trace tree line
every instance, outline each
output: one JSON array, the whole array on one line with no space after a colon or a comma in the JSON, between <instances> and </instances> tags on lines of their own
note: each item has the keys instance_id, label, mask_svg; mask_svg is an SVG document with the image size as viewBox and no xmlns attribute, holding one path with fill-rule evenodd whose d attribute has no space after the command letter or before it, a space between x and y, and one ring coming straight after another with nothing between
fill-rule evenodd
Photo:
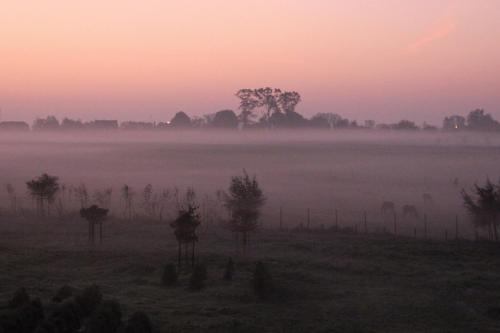
<instances>
[{"instance_id":1,"label":"tree line","mask_svg":"<svg viewBox=\"0 0 500 333\"><path fill-rule=\"evenodd\" d=\"M65 118L60 122L54 115L36 119L30 129L36 131L77 130L109 130L113 129L132 130L154 130L177 129L249 129L300 128L327 129L367 129L390 130L412 130L435 131L440 129L448 131L470 130L477 131L500 131L500 123L482 109L476 109L469 112L466 116L458 115L451 115L444 118L441 127L431 125L425 122L420 126L413 121L405 119L395 123L378 123L374 120L366 120L362 123L344 117L334 112L326 112L318 113L309 118L305 117L296 110L303 97L297 91L287 91L277 88L266 87L253 89L246 88L238 90L235 95L239 102L238 110L227 109L201 116L190 116L182 111L177 112L168 122L149 122L125 121L120 123L116 120L97 120L86 122L76 119ZM29 130L30 126L23 122L9 121L11 122L0 122L0 130Z\"/></svg>"}]
</instances>

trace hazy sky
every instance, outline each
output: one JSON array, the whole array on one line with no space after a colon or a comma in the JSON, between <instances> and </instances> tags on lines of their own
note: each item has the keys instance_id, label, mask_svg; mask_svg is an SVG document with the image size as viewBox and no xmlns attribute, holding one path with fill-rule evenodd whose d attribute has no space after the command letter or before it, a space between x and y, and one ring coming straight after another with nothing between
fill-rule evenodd
<instances>
[{"instance_id":1,"label":"hazy sky","mask_svg":"<svg viewBox=\"0 0 500 333\"><path fill-rule=\"evenodd\" d=\"M233 93L240 88L267 86L299 91L304 99L298 110L308 116L318 112L336 112L350 118L389 121L405 118L438 123L445 114L466 112L474 107L481 107L500 118L500 0L378 0L257 0L247 1L225 0L106 0L2 0L0 14L0 104L4 120L28 119L49 114L85 119L106 118L145 120L167 120L178 110L200 115L226 108L237 108L238 102Z\"/></svg>"}]
</instances>

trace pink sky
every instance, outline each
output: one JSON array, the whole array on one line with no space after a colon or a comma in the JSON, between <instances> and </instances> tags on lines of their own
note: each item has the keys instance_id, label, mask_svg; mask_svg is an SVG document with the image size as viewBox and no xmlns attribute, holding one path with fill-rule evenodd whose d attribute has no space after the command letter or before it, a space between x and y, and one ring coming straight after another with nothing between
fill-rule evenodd
<instances>
[{"instance_id":1,"label":"pink sky","mask_svg":"<svg viewBox=\"0 0 500 333\"><path fill-rule=\"evenodd\" d=\"M35 117L50 114L84 119L105 118L166 121L179 109L196 116L227 108L238 108L234 92L240 88L268 86L299 91L304 99L298 110L308 116L318 112L335 112L357 120L395 121L402 118L439 123L446 114L463 113L480 106L500 119L500 0L459 0L455 1L391 0L259 0L247 1L223 0L122 0L118 1L76 0L39 0L35 1L5 1L0 12L0 104L4 120L31 120Z\"/></svg>"}]
</instances>

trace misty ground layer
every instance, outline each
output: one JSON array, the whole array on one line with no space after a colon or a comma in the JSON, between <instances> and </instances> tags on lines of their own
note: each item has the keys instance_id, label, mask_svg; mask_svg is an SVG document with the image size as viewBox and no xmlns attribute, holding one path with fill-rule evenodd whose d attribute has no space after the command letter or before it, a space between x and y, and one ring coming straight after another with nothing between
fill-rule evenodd
<instances>
[{"instance_id":1,"label":"misty ground layer","mask_svg":"<svg viewBox=\"0 0 500 333\"><path fill-rule=\"evenodd\" d=\"M98 283L106 297L119 299L127 315L137 310L143 310L150 314L160 332L316 332L486 332L500 330L500 318L495 318L500 306L500 259L498 246L490 243L425 241L393 237L389 235L303 234L273 231L262 231L254 236L250 254L245 258L235 257L233 235L214 227L204 228L200 235L199 252L201 261L207 264L209 277L206 289L198 292L189 291L187 287L189 276L183 272L177 287L162 287L160 281L164 264L175 260L177 245L168 224L135 223L110 220L105 226L105 236L103 245L87 245L86 223L80 220L58 222L16 221L0 217L0 302L5 303L17 287L27 287L31 294L48 301L64 283L79 287ZM259 301L250 290L251 275L256 259L266 262L279 290L268 301ZM235 259L236 271L234 282L223 281L224 265L230 255Z\"/></svg>"}]
</instances>

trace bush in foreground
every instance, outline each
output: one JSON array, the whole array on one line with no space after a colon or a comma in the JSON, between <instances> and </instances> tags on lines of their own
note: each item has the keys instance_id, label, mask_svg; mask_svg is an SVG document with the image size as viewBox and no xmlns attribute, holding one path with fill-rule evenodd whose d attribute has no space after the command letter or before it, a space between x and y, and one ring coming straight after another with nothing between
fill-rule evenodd
<instances>
[{"instance_id":1,"label":"bush in foreground","mask_svg":"<svg viewBox=\"0 0 500 333\"><path fill-rule=\"evenodd\" d=\"M7 305L11 308L17 308L24 305L28 304L30 301L30 297L25 288L20 288L15 291L15 292L13 296Z\"/></svg>"},{"instance_id":2,"label":"bush in foreground","mask_svg":"<svg viewBox=\"0 0 500 333\"><path fill-rule=\"evenodd\" d=\"M98 286L93 285L84 289L80 294L76 296L75 300L81 308L83 316L85 317L91 314L94 309L101 303L102 299L102 294Z\"/></svg>"},{"instance_id":3,"label":"bush in foreground","mask_svg":"<svg viewBox=\"0 0 500 333\"><path fill-rule=\"evenodd\" d=\"M204 288L205 286L205 282L208 276L206 266L203 264L197 264L194 268L193 272L191 276L189 284L189 288L192 290L200 290Z\"/></svg>"},{"instance_id":4,"label":"bush in foreground","mask_svg":"<svg viewBox=\"0 0 500 333\"><path fill-rule=\"evenodd\" d=\"M113 333L118 332L121 325L121 321L122 315L120 304L116 301L104 301L99 307L92 315L87 325L86 333Z\"/></svg>"},{"instance_id":5,"label":"bush in foreground","mask_svg":"<svg viewBox=\"0 0 500 333\"><path fill-rule=\"evenodd\" d=\"M265 264L261 262L257 262L255 269L253 278L252 283L253 289L255 293L259 298L264 299L268 297L274 290L274 286L272 278Z\"/></svg>"},{"instance_id":6,"label":"bush in foreground","mask_svg":"<svg viewBox=\"0 0 500 333\"><path fill-rule=\"evenodd\" d=\"M165 286L170 286L174 285L177 281L178 276L177 275L176 266L173 264L167 264L164 268L163 274L162 277L162 284Z\"/></svg>"},{"instance_id":7,"label":"bush in foreground","mask_svg":"<svg viewBox=\"0 0 500 333\"><path fill-rule=\"evenodd\" d=\"M152 325L151 321L149 317L146 313L142 312L138 311L140 312L135 312L129 319L125 328L125 333L151 333L152 331Z\"/></svg>"}]
</instances>

